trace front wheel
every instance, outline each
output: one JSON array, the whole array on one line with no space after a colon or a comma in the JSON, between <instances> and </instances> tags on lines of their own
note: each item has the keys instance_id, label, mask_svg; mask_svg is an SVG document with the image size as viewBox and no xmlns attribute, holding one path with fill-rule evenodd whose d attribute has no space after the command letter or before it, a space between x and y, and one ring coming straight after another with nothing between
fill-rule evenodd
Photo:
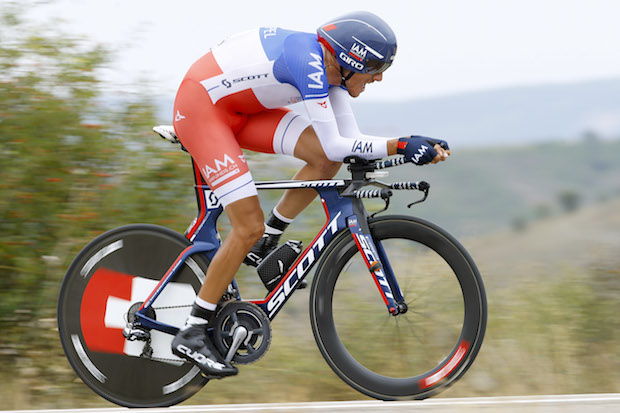
<instances>
[{"instance_id":1,"label":"front wheel","mask_svg":"<svg viewBox=\"0 0 620 413\"><path fill-rule=\"evenodd\" d=\"M472 259L460 243L440 228L423 220L407 216L388 216L370 220L369 225L375 243L380 243L388 258L408 309L405 313L394 316L389 313L377 287L349 231L343 231L329 246L316 272L310 295L310 316L315 339L324 358L336 374L350 386L371 397L384 400L423 399L432 396L455 382L472 364L481 346L486 328L487 310L485 291L478 271Z\"/></svg>"},{"instance_id":2,"label":"front wheel","mask_svg":"<svg viewBox=\"0 0 620 413\"><path fill-rule=\"evenodd\" d=\"M138 224L121 227L102 234L84 248L69 267L60 291L58 306L58 327L63 348L70 363L80 378L95 392L114 403L128 407L145 407L168 406L181 402L197 392L208 381L200 373L199 369L172 354L170 347L173 336L159 331L144 330L144 339L131 341L124 337L123 330L132 316L155 288L170 266L190 243L185 237L169 229L154 225ZM190 312L192 303L203 282L209 261L201 255L193 255L186 260L173 279L154 302L148 316L171 326L181 327Z\"/></svg>"}]
</instances>

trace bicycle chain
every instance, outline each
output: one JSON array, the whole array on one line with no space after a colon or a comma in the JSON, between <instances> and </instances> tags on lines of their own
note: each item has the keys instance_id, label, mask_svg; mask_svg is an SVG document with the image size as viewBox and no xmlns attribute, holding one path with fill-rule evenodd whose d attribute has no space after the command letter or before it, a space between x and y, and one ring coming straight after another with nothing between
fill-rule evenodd
<instances>
[{"instance_id":1,"label":"bicycle chain","mask_svg":"<svg viewBox=\"0 0 620 413\"><path fill-rule=\"evenodd\" d=\"M161 307L150 307L154 310L163 310L181 308L192 307L192 304L188 304L186 305L169 306Z\"/></svg>"},{"instance_id":2,"label":"bicycle chain","mask_svg":"<svg viewBox=\"0 0 620 413\"><path fill-rule=\"evenodd\" d=\"M178 359L171 359L167 358L153 357L152 356L147 359L149 360L164 362L167 362L171 364L178 364L180 360L183 363L181 364L186 364L190 363L180 358Z\"/></svg>"},{"instance_id":3,"label":"bicycle chain","mask_svg":"<svg viewBox=\"0 0 620 413\"><path fill-rule=\"evenodd\" d=\"M165 362L178 362L179 360L183 361L183 364L187 364L188 362L184 360L180 359L173 359L156 357L140 355L143 357L150 359L149 360ZM159 307L150 307L154 310L163 310L174 309L192 307L191 303L184 305L169 306Z\"/></svg>"}]
</instances>

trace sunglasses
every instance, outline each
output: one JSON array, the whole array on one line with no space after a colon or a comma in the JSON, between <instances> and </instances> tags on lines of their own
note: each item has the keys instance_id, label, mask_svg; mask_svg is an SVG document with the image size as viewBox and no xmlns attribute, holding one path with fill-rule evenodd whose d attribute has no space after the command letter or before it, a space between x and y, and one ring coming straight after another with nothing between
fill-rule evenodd
<instances>
[{"instance_id":1,"label":"sunglasses","mask_svg":"<svg viewBox=\"0 0 620 413\"><path fill-rule=\"evenodd\" d=\"M380 60L370 58L372 59L367 59L365 63L366 63L365 68L366 68L365 73L375 75L373 74L378 74L383 72L391 66L392 62L387 62Z\"/></svg>"}]
</instances>

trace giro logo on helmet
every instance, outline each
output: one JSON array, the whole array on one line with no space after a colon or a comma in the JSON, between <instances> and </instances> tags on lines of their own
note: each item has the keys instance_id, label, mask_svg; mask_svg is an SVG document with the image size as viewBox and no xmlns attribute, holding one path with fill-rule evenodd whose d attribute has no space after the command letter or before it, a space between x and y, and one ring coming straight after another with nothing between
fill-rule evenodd
<instances>
[{"instance_id":1,"label":"giro logo on helmet","mask_svg":"<svg viewBox=\"0 0 620 413\"><path fill-rule=\"evenodd\" d=\"M355 60L351 57L343 52L342 53L341 51L339 56L341 60L345 62L347 65L351 66L356 69L359 72L363 71L365 67L364 64L360 62Z\"/></svg>"}]
</instances>

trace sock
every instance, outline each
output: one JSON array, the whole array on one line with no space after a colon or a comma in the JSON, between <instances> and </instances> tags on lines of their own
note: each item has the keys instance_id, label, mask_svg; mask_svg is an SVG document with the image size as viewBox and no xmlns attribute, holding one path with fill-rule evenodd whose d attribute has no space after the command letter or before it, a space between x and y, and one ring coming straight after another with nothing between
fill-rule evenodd
<instances>
[{"instance_id":1,"label":"sock","mask_svg":"<svg viewBox=\"0 0 620 413\"><path fill-rule=\"evenodd\" d=\"M274 208L268 217L265 223L265 234L272 236L276 236L279 237L293 220L294 219L287 218L280 214L275 207Z\"/></svg>"},{"instance_id":2,"label":"sock","mask_svg":"<svg viewBox=\"0 0 620 413\"><path fill-rule=\"evenodd\" d=\"M216 304L213 304L201 299L200 297L196 297L196 301L193 305L191 312L186 321L183 330L191 326L201 325L206 327L212 320L215 314Z\"/></svg>"}]
</instances>

